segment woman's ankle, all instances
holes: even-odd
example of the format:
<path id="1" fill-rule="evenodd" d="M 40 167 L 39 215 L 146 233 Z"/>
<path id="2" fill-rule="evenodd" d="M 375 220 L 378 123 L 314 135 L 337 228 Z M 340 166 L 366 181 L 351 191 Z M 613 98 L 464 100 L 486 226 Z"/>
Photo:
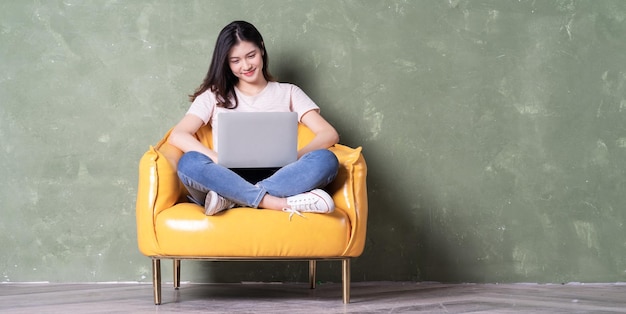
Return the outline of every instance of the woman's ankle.
<path id="1" fill-rule="evenodd" d="M 262 199 L 258 206 L 259 208 L 275 210 L 280 210 L 281 212 L 283 208 L 287 207 L 287 202 L 286 198 L 281 198 L 273 196 L 266 194 Z"/>

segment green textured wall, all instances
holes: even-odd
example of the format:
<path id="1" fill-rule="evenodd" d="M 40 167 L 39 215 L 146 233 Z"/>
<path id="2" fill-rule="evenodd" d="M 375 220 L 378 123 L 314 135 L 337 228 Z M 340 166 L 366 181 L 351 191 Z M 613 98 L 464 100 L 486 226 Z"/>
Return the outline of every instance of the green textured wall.
<path id="1" fill-rule="evenodd" d="M 515 0 L 367 1 L 36 1 L 0 0 L 0 244 L 0 281 L 150 281 L 149 260 L 137 253 L 134 213 L 138 159 L 189 107 L 186 97 L 203 79 L 218 30 L 235 18 L 254 22 L 266 38 L 272 71 L 281 79 L 299 84 L 322 108 L 322 114 L 338 128 L 346 145 L 363 146 L 369 169 L 370 220 L 365 254 L 353 263 L 353 280 L 423 280 L 479 282 L 613 282 L 626 280 L 626 176 L 626 1 Z M 271 280 L 306 280 L 306 264 L 211 263 L 187 262 L 182 280 L 205 281 Z M 322 263 L 319 280 L 339 280 L 339 264 Z"/>

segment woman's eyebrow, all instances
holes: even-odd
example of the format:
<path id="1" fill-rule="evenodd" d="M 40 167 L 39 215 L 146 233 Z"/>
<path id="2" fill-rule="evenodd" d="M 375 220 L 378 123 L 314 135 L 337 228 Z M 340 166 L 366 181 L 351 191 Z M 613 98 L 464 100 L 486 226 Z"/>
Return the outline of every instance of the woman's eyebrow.
<path id="1" fill-rule="evenodd" d="M 256 49 L 251 51 L 247 53 L 246 52 L 246 56 L 248 56 L 257 52 Z M 229 57 L 230 61 L 231 60 L 239 59 L 241 57 L 234 56 L 233 57 Z"/>

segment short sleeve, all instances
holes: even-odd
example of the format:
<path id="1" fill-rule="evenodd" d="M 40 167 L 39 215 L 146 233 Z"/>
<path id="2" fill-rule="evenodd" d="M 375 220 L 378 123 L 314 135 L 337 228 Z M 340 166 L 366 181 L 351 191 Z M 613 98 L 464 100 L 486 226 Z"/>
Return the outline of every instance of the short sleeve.
<path id="1" fill-rule="evenodd" d="M 306 113 L 312 110 L 320 111 L 320 109 L 306 93 L 296 85 L 291 85 L 291 111 L 298 112 L 298 121 L 301 121 L 302 116 Z"/>
<path id="2" fill-rule="evenodd" d="M 198 116 L 206 125 L 210 121 L 216 106 L 216 102 L 214 94 L 209 90 L 208 90 L 198 96 L 192 103 L 190 107 L 187 112 L 187 114 L 192 114 Z"/>

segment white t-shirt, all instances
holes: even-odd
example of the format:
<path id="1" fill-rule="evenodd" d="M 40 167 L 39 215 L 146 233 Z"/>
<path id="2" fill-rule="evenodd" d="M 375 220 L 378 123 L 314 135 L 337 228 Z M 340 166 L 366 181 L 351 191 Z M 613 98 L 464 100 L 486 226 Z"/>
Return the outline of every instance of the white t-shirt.
<path id="1" fill-rule="evenodd" d="M 208 90 L 198 96 L 194 101 L 187 112 L 187 114 L 192 114 L 197 116 L 204 121 L 205 124 L 210 124 L 213 130 L 213 139 L 214 147 L 217 147 L 217 139 L 218 113 L 223 112 L 298 112 L 298 121 L 301 121 L 302 116 L 310 110 L 317 110 L 319 113 L 319 108 L 298 86 L 288 83 L 268 82 L 267 86 L 258 94 L 254 96 L 247 96 L 242 93 L 235 87 L 235 92 L 238 99 L 238 106 L 234 109 L 228 109 L 217 106 L 216 98 L 214 93 Z"/>

